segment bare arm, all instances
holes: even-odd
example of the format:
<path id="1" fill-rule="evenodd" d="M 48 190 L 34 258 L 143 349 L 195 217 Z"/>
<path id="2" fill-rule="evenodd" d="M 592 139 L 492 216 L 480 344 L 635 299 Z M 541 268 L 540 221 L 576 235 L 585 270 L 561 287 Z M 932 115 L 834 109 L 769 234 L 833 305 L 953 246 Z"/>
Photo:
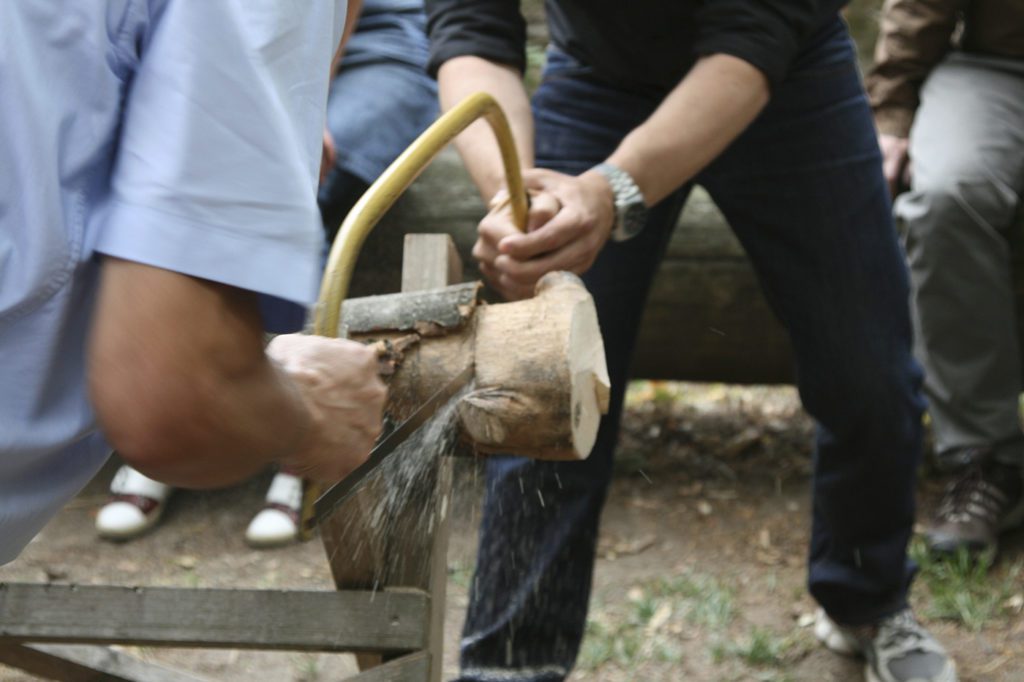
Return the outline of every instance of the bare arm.
<path id="1" fill-rule="evenodd" d="M 482 91 L 491 94 L 498 102 L 508 118 L 515 138 L 521 166 L 530 169 L 534 162 L 532 113 L 528 97 L 522 82 L 522 74 L 514 68 L 491 62 L 475 56 L 460 56 L 445 62 L 440 68 L 438 74 L 439 94 L 442 111 L 447 111 L 468 96 Z M 489 202 L 505 183 L 501 156 L 492 131 L 486 121 L 477 121 L 456 139 L 456 144 L 483 199 Z"/>
<path id="2" fill-rule="evenodd" d="M 241 480 L 274 461 L 284 461 L 318 479 L 337 480 L 361 462 L 378 430 L 385 391 L 376 376 L 376 359 L 370 350 L 348 342 L 307 337 L 292 341 L 300 347 L 273 351 L 279 361 L 272 361 L 263 350 L 263 336 L 255 296 L 241 290 L 128 261 L 106 257 L 89 351 L 89 383 L 93 404 L 110 442 L 130 464 L 149 475 L 170 484 L 194 487 L 220 486 Z"/>
<path id="3" fill-rule="evenodd" d="M 688 181 L 718 154 L 752 122 L 769 100 L 769 83 L 762 72 L 747 62 L 723 53 L 702 58 L 648 119 L 627 135 L 608 161 L 631 173 L 649 206 L 655 204 Z M 507 213 L 489 216 L 481 223 L 482 267 L 505 295 L 515 298 L 531 295 L 534 283 L 546 272 L 563 269 L 581 273 L 589 269 L 608 237 L 614 221 L 613 196 L 604 176 L 590 171 L 576 177 L 539 169 L 526 173 L 528 185 L 546 198 L 533 202 L 545 204 L 554 217 L 524 235 L 510 229 Z"/>
<path id="4" fill-rule="evenodd" d="M 701 59 L 648 119 L 626 137 L 607 161 L 629 172 L 640 188 L 647 205 L 653 205 L 666 197 L 692 178 L 724 150 L 754 119 L 769 100 L 769 84 L 763 73 L 744 60 L 721 53 Z"/>
<path id="5" fill-rule="evenodd" d="M 336 74 L 347 44 L 357 25 L 363 4 L 362 0 L 350 0 L 347 4 L 345 24 L 342 36 L 331 62 L 330 74 L 332 78 Z"/>

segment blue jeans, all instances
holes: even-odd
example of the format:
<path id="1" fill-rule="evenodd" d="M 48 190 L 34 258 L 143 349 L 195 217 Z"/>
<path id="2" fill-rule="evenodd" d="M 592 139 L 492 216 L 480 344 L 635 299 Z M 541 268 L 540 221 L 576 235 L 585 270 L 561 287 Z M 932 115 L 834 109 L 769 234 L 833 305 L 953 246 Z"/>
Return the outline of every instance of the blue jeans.
<path id="1" fill-rule="evenodd" d="M 895 233 L 872 121 L 845 26 L 838 19 L 811 42 L 758 119 L 696 179 L 713 197 L 748 252 L 770 304 L 788 329 L 797 360 L 799 390 L 804 406 L 817 422 L 813 486 L 813 525 L 809 557 L 809 591 L 835 620 L 850 625 L 869 623 L 904 608 L 914 567 L 905 554 L 914 519 L 914 482 L 921 451 L 921 372 L 912 358 L 907 275 Z M 646 296 L 690 187 L 686 186 L 654 208 L 645 230 L 631 241 L 608 244 L 584 279 L 596 301 L 613 387 L 611 406 L 588 461 L 543 463 L 509 455 L 488 460 L 479 555 L 462 645 L 462 681 L 513 680 L 544 682 L 564 679 L 575 660 L 585 624 L 600 513 L 609 483 L 629 363 Z M 568 56 L 554 51 L 535 99 L 537 165 L 576 174 L 607 158 L 628 132 L 646 119 L 659 101 L 609 87 Z"/>
<path id="2" fill-rule="evenodd" d="M 409 2 L 373 2 L 374 13 L 367 4 L 348 46 L 340 69 L 331 82 L 327 108 L 327 125 L 337 148 L 337 160 L 320 189 L 318 198 L 325 227 L 331 241 L 340 222 L 369 186 L 436 118 L 439 110 L 436 83 L 425 71 L 427 55 L 426 18 L 422 8 L 402 11 L 398 10 Z"/>

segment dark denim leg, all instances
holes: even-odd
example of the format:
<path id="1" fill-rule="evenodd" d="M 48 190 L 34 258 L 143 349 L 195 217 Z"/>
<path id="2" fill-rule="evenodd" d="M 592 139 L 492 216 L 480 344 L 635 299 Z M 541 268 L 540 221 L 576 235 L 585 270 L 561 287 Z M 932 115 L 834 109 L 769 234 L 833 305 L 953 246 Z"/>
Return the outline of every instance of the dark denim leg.
<path id="1" fill-rule="evenodd" d="M 630 242 L 608 245 L 584 279 L 595 298 L 612 382 L 611 410 L 602 423 L 595 448 L 586 462 L 539 462 L 517 457 L 494 457 L 488 462 L 486 495 L 480 537 L 480 549 L 462 645 L 462 681 L 545 682 L 563 680 L 574 663 L 585 625 L 600 514 L 610 477 L 629 359 L 649 285 L 686 194 L 681 191 L 657 207 L 645 232 Z M 654 103 L 632 100 L 580 78 L 579 73 L 562 71 L 557 60 L 534 101 L 537 130 L 538 165 L 577 174 L 607 157 L 625 133 L 644 119 Z"/>
<path id="2" fill-rule="evenodd" d="M 912 358 L 906 270 L 895 234 L 870 113 L 844 28 L 802 57 L 803 65 L 773 94 L 772 102 L 759 118 L 700 178 L 725 214 L 750 255 L 771 304 L 789 330 L 797 358 L 799 391 L 805 407 L 818 423 L 814 478 L 813 525 L 809 565 L 809 590 L 833 618 L 846 624 L 864 624 L 903 608 L 914 568 L 905 555 L 914 519 L 914 481 L 920 454 L 922 400 L 920 371 Z"/>

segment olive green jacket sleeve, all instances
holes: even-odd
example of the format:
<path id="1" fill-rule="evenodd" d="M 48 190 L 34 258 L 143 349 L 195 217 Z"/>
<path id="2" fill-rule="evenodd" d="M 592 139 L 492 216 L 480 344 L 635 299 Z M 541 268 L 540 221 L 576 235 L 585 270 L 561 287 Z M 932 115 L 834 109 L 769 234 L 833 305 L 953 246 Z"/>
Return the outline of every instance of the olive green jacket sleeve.
<path id="1" fill-rule="evenodd" d="M 881 16 L 879 34 L 875 50 L 875 64 L 865 80 L 879 133 L 907 137 L 919 102 L 919 90 L 930 71 L 938 64 L 951 48 L 959 14 L 967 0 L 885 0 Z"/>

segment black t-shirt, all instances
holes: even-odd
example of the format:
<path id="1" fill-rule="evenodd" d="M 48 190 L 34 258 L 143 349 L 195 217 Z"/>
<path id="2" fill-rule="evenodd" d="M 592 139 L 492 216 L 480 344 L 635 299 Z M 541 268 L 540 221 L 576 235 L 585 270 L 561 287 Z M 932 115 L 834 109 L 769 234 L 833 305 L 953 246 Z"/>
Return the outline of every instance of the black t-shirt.
<path id="1" fill-rule="evenodd" d="M 679 82 L 699 56 L 726 53 L 745 60 L 763 72 L 773 86 L 783 80 L 790 65 L 814 31 L 833 19 L 847 0 L 545 0 L 552 44 L 594 69 L 596 77 L 622 88 L 637 92 L 664 93 Z M 517 0 L 427 0 L 428 28 L 432 43 L 429 69 L 434 75 L 442 63 L 456 56 L 475 55 L 524 70 L 526 27 Z"/>

